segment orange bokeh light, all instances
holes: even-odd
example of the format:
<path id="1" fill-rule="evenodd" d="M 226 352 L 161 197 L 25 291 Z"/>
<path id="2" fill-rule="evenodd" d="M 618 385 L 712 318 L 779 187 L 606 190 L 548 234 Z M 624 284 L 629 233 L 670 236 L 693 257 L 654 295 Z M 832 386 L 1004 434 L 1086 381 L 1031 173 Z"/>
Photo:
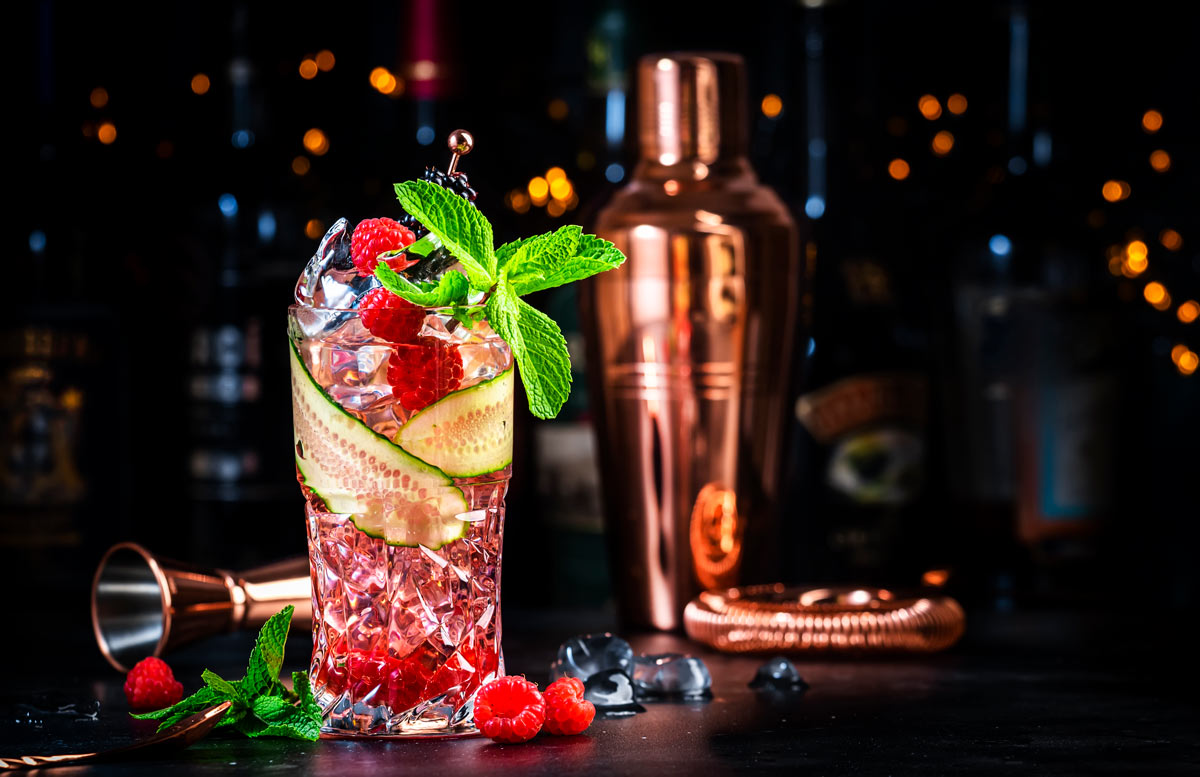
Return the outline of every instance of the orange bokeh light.
<path id="1" fill-rule="evenodd" d="M 948 131 L 943 130 L 938 132 L 934 137 L 931 143 L 933 153 L 939 156 L 944 156 L 953 148 L 955 141 L 954 135 Z"/>
<path id="2" fill-rule="evenodd" d="M 932 94 L 926 94 L 919 98 L 918 103 L 918 109 L 925 118 L 929 120 L 935 120 L 941 116 L 942 110 L 940 103 Z"/>
<path id="3" fill-rule="evenodd" d="M 315 61 L 320 71 L 324 72 L 328 72 L 334 67 L 336 60 L 332 52 L 326 49 L 319 52 L 315 57 Z"/>
<path id="4" fill-rule="evenodd" d="M 303 144 L 307 150 L 315 155 L 320 156 L 324 155 L 329 149 L 329 140 L 323 131 L 317 128 L 312 128 L 305 133 L 303 137 Z"/>
<path id="5" fill-rule="evenodd" d="M 311 219 L 306 222 L 305 229 L 305 233 L 307 237 L 314 240 L 320 238 L 324 232 L 324 228 L 322 222 L 317 219 Z"/>
<path id="6" fill-rule="evenodd" d="M 109 102 L 109 96 L 106 89 L 102 87 L 96 87 L 91 92 L 89 98 L 90 103 L 95 109 L 103 108 Z"/>
<path id="7" fill-rule="evenodd" d="M 1145 300 L 1153 305 L 1161 303 L 1167 297 L 1167 292 L 1163 284 L 1156 282 L 1149 282 L 1144 289 L 1144 296 Z"/>
<path id="8" fill-rule="evenodd" d="M 1166 249 L 1173 252 L 1180 250 L 1183 244 L 1181 235 L 1173 229 L 1168 228 L 1161 231 L 1159 235 L 1159 241 Z"/>
<path id="9" fill-rule="evenodd" d="M 966 111 L 968 103 L 964 95 L 956 93 L 949 96 L 946 103 L 947 109 L 953 114 L 960 115 Z"/>
<path id="10" fill-rule="evenodd" d="M 1179 306 L 1177 313 L 1177 317 L 1180 322 L 1187 324 L 1193 323 L 1200 315 L 1200 303 L 1194 300 L 1187 300 Z"/>
<path id="11" fill-rule="evenodd" d="M 888 168 L 888 173 L 894 180 L 904 180 L 910 175 L 910 165 L 903 159 L 897 158 L 890 161 Z"/>
<path id="12" fill-rule="evenodd" d="M 209 91 L 211 84 L 209 77 L 203 73 L 197 73 L 191 80 L 190 87 L 194 94 L 203 95 Z"/>
<path id="13" fill-rule="evenodd" d="M 1165 150 L 1159 149 L 1151 153 L 1149 159 L 1151 165 L 1154 170 L 1161 173 L 1169 170 L 1171 166 L 1171 159 L 1169 154 Z"/>
<path id="14" fill-rule="evenodd" d="M 117 131 L 115 125 L 111 122 L 106 121 L 100 125 L 97 132 L 97 136 L 101 143 L 107 145 L 111 144 L 117 139 Z"/>
<path id="15" fill-rule="evenodd" d="M 1154 133 L 1161 129 L 1163 122 L 1163 118 L 1161 113 L 1155 110 L 1147 110 L 1142 117 L 1142 125 L 1145 131 L 1149 133 Z"/>

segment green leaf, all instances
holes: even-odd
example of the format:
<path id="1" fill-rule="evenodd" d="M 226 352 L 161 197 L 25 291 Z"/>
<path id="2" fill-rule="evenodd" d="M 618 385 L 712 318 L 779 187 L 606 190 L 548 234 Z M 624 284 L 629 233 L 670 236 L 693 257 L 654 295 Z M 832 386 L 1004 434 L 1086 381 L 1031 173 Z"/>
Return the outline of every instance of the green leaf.
<path id="1" fill-rule="evenodd" d="M 515 292 L 519 296 L 577 281 L 620 266 L 625 260 L 624 255 L 609 242 L 591 235 L 582 235 L 579 227 L 566 226 L 538 240 L 528 241 L 511 256 L 504 268 L 507 273 L 509 283 Z"/>
<path id="2" fill-rule="evenodd" d="M 225 696 L 209 687 L 204 687 L 170 707 L 148 713 L 130 714 L 134 719 L 143 719 L 160 720 L 159 731 L 165 730 L 185 717 L 200 712 L 226 700 Z"/>
<path id="3" fill-rule="evenodd" d="M 278 684 L 278 676 L 282 665 L 286 640 L 294 607 L 289 605 L 269 619 L 261 628 L 256 643 L 250 657 L 246 675 L 239 683 L 242 693 L 249 698 L 265 693 L 277 692 Z"/>
<path id="4" fill-rule="evenodd" d="M 264 724 L 261 728 L 254 726 L 248 726 L 248 735 L 253 737 L 262 736 L 282 736 L 300 739 L 317 740 L 321 724 L 319 715 L 315 718 L 306 710 L 298 708 L 275 696 L 256 698 L 254 705 L 254 717 Z"/>
<path id="5" fill-rule="evenodd" d="M 517 239 L 504 244 L 495 250 L 498 269 L 503 269 L 520 248 L 543 241 L 554 233 L 546 233 L 546 234 Z"/>
<path id="6" fill-rule="evenodd" d="M 209 688 L 221 694 L 224 698 L 231 699 L 240 699 L 242 694 L 239 686 L 224 679 L 210 670 L 206 669 L 202 673 L 202 679 Z"/>
<path id="7" fill-rule="evenodd" d="M 509 344 L 517 363 L 532 413 L 539 418 L 548 419 L 556 416 L 569 395 L 571 382 L 570 356 L 562 333 L 555 321 L 518 298 L 502 274 L 501 280 L 487 303 L 488 319 L 492 327 Z"/>
<path id="8" fill-rule="evenodd" d="M 406 300 L 422 307 L 444 307 L 465 301 L 469 288 L 469 281 L 463 274 L 453 271 L 445 272 L 436 283 L 428 282 L 414 283 L 382 262 L 377 265 L 375 273 L 383 287 Z"/>
<path id="9" fill-rule="evenodd" d="M 322 711 L 320 706 L 315 700 L 307 673 L 306 671 L 293 672 L 293 690 L 298 698 L 298 708 L 309 715 L 319 726 L 322 718 Z"/>
<path id="10" fill-rule="evenodd" d="M 492 226 L 473 204 L 441 187 L 427 181 L 415 180 L 394 185 L 397 197 L 404 210 L 414 217 L 439 239 L 443 245 L 461 264 L 472 287 L 485 292 L 494 284 L 497 270 L 497 262 L 493 247 Z"/>

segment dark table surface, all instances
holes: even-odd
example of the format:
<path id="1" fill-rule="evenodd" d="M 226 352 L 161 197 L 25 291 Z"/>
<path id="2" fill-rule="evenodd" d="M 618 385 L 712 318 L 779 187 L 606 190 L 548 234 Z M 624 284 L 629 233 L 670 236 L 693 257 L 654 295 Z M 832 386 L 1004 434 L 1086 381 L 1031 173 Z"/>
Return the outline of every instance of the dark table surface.
<path id="1" fill-rule="evenodd" d="M 1200 773 L 1200 716 L 1197 712 L 1195 668 L 1185 650 L 1157 648 L 1138 641 L 1128 628 L 1103 616 L 1056 612 L 972 616 L 967 638 L 953 650 L 937 656 L 833 660 L 797 657 L 797 665 L 812 688 L 805 694 L 762 693 L 746 687 L 762 657 L 716 655 L 674 635 L 634 635 L 631 640 L 641 652 L 691 651 L 706 659 L 714 679 L 711 701 L 649 704 L 645 713 L 631 717 L 597 720 L 585 735 L 567 738 L 541 736 L 527 745 L 498 745 L 479 738 L 433 741 L 307 742 L 212 737 L 165 759 L 55 769 L 57 775 L 309 774 L 348 777 L 380 773 L 473 774 L 622 774 L 689 775 L 778 771 L 824 774 L 995 774 L 1028 771 L 1043 774 Z M 70 628 L 54 650 L 42 650 L 22 664 L 10 657 L 0 699 L 0 756 L 76 752 L 126 745 L 153 730 L 128 718 L 119 675 L 106 667 L 86 633 Z M 608 625 L 600 613 L 510 614 L 504 639 L 508 669 L 544 684 L 558 641 L 574 631 Z M 189 692 L 206 666 L 227 676 L 240 677 L 253 639 L 248 633 L 218 637 L 168 657 Z M 306 633 L 291 639 L 285 670 L 303 668 L 309 648 Z"/>

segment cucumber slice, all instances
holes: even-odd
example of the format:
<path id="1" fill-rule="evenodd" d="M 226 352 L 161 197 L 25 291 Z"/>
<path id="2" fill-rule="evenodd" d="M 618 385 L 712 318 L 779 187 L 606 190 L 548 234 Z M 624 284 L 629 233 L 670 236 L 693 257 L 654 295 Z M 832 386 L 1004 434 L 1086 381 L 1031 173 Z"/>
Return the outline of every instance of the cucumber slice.
<path id="1" fill-rule="evenodd" d="M 402 448 L 456 478 L 474 477 L 502 469 L 512 462 L 514 369 L 510 368 L 491 379 L 449 394 L 416 414 L 402 427 L 396 439 Z"/>
<path id="2" fill-rule="evenodd" d="M 322 499 L 330 512 L 349 515 L 358 529 L 373 537 L 384 539 L 389 545 L 438 548 L 465 535 L 470 524 L 456 517 L 469 509 L 463 494 L 444 472 L 406 452 L 341 408 L 311 377 L 293 341 L 291 367 L 296 463 L 302 482 Z"/>

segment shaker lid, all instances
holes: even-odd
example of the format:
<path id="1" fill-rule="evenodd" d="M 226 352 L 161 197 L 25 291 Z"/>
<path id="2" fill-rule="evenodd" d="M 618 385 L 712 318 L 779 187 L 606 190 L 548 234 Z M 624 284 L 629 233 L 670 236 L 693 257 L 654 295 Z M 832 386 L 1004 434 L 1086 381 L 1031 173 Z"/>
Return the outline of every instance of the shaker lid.
<path id="1" fill-rule="evenodd" d="M 746 144 L 745 73 L 743 59 L 735 54 L 720 52 L 674 52 L 641 57 L 638 69 L 638 121 L 641 156 L 667 166 L 689 159 L 710 163 L 721 157 L 744 154 Z"/>

